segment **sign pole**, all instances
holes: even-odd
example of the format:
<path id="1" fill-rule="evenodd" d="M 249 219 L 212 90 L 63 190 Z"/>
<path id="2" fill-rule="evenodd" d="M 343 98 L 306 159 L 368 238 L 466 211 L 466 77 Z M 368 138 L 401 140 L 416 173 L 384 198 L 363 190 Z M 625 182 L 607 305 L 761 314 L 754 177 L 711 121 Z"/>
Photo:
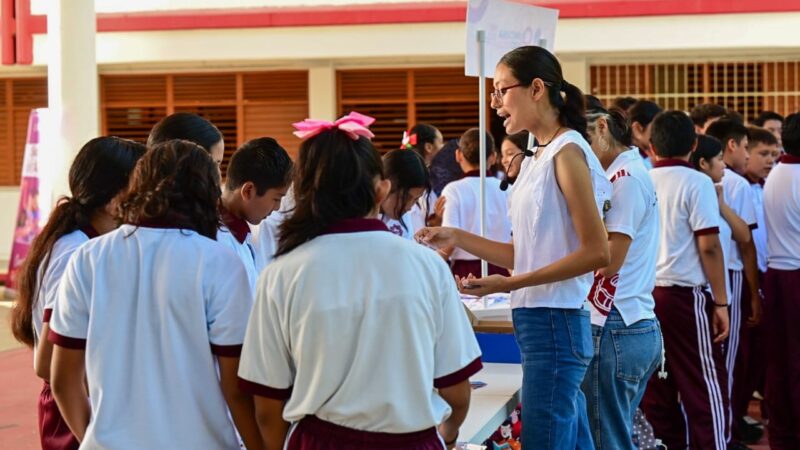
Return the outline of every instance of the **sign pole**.
<path id="1" fill-rule="evenodd" d="M 480 134 L 479 143 L 480 173 L 480 231 L 481 237 L 486 237 L 486 183 L 487 163 L 486 158 L 487 152 L 485 136 L 487 132 L 486 115 L 486 75 L 484 70 L 485 56 L 485 47 L 486 35 L 485 30 L 478 30 L 476 35 L 478 46 L 478 63 L 479 97 L 479 130 Z M 481 277 L 486 277 L 488 274 L 488 261 L 481 259 Z"/>

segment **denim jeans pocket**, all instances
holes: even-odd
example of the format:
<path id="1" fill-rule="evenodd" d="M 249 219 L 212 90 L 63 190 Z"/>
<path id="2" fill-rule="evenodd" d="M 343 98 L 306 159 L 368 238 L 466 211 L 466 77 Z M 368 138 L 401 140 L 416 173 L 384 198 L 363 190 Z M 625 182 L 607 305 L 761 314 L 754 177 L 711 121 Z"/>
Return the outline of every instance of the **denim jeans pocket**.
<path id="1" fill-rule="evenodd" d="M 588 366 L 594 355 L 594 349 L 590 319 L 590 312 L 586 310 L 565 310 L 564 315 L 569 335 L 570 344 L 573 355 L 584 365 Z"/>
<path id="2" fill-rule="evenodd" d="M 660 354 L 661 341 L 657 323 L 653 320 L 647 320 L 629 327 L 611 330 L 611 334 L 616 354 L 616 377 L 621 380 L 639 383 L 652 371 Z"/>

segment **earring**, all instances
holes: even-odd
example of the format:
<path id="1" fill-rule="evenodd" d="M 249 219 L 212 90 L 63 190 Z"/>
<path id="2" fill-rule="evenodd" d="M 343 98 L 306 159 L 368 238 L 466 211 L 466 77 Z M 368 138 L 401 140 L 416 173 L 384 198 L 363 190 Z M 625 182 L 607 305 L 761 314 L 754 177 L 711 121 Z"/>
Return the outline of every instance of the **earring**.
<path id="1" fill-rule="evenodd" d="M 601 151 L 606 152 L 609 150 L 610 146 L 607 138 L 605 137 L 601 137 L 600 139 L 601 147 Z"/>

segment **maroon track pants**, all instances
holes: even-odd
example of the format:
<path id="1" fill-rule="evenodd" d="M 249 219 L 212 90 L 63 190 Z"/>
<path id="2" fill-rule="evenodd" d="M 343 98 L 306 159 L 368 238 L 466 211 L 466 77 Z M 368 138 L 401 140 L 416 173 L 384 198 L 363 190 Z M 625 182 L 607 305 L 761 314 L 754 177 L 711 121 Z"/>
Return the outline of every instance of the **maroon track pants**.
<path id="1" fill-rule="evenodd" d="M 769 418 L 768 430 L 770 447 L 774 450 L 793 449 L 800 449 L 800 270 L 785 271 L 769 268 L 765 278 L 765 322 L 767 341 L 767 352 L 766 389 L 765 397 Z"/>
<path id="2" fill-rule="evenodd" d="M 656 315 L 661 324 L 666 354 L 667 379 L 651 376 L 641 405 L 658 438 L 672 450 L 690 448 L 694 450 L 716 449 L 725 450 L 728 442 L 729 406 L 728 378 L 721 345 L 713 343 L 712 319 L 714 306 L 709 292 L 701 287 L 673 287 L 656 287 L 653 292 Z"/>

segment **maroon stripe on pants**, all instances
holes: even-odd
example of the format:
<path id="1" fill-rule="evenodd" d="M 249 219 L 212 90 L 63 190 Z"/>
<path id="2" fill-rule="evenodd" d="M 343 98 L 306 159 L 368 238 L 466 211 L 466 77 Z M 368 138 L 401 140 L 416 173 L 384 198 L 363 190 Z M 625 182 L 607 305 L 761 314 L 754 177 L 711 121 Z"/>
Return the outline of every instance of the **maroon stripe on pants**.
<path id="1" fill-rule="evenodd" d="M 455 260 L 451 262 L 451 270 L 453 274 L 463 278 L 471 274 L 477 277 L 481 277 L 481 260 Z M 496 275 L 509 276 L 509 273 L 507 269 L 492 264 L 488 264 L 488 269 L 487 271 L 488 275 Z"/>
<path id="2" fill-rule="evenodd" d="M 746 323 L 752 312 L 750 286 L 743 271 L 730 271 L 730 277 L 733 294 L 731 299 L 730 318 L 731 327 L 726 350 L 726 363 L 729 375 L 731 398 L 731 420 L 733 424 L 746 415 L 750 400 L 753 393 L 753 388 L 748 374 L 752 357 L 750 328 Z M 738 435 L 739 428 L 733 425 L 731 432 L 735 440 L 740 441 L 742 437 Z"/>
<path id="3" fill-rule="evenodd" d="M 653 292 L 656 305 L 655 312 L 661 324 L 666 355 L 667 378 L 651 377 L 641 404 L 647 418 L 653 426 L 656 437 L 662 440 L 670 450 L 690 448 L 698 450 L 714 449 L 725 450 L 727 443 L 729 414 L 727 380 L 722 347 L 713 343 L 712 319 L 713 315 L 713 303 L 709 292 L 699 287 L 656 287 Z"/>
<path id="4" fill-rule="evenodd" d="M 39 397 L 38 408 L 39 431 L 42 450 L 77 450 L 80 444 L 71 432 L 63 418 L 59 410 L 50 388 L 50 384 L 45 382 Z"/>
<path id="5" fill-rule="evenodd" d="M 767 332 L 767 362 L 765 399 L 769 416 L 768 431 L 770 447 L 774 450 L 793 449 L 800 449 L 800 270 L 785 271 L 768 268 L 765 281 L 765 324 Z"/>
<path id="6" fill-rule="evenodd" d="M 398 434 L 360 431 L 334 424 L 320 419 L 314 416 L 305 416 L 297 425 L 290 435 L 287 446 L 287 450 L 376 450 L 385 449 L 424 450 L 444 450 L 444 445 L 435 428 L 410 433 Z"/>

